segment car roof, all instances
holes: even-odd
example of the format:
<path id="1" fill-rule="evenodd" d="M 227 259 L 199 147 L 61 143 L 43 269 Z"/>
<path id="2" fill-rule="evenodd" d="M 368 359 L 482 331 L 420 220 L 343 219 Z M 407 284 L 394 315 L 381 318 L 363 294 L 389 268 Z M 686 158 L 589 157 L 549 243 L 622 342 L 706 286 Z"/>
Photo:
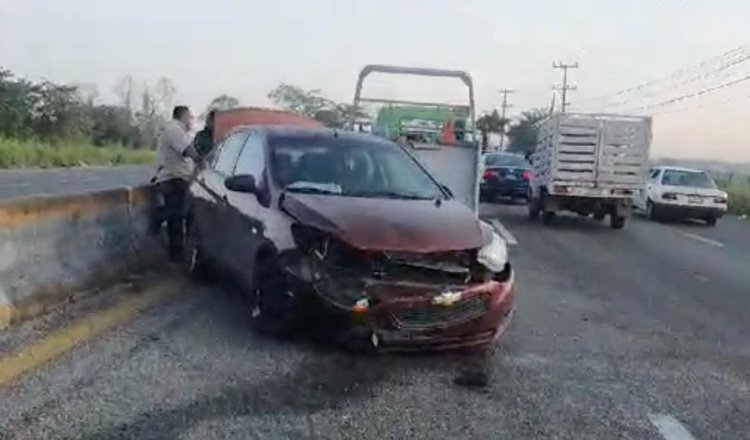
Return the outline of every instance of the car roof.
<path id="1" fill-rule="evenodd" d="M 691 168 L 675 166 L 658 166 L 654 168 L 664 169 L 662 170 L 681 171 L 685 172 L 704 173 L 708 173 L 704 170 L 702 170 Z"/>

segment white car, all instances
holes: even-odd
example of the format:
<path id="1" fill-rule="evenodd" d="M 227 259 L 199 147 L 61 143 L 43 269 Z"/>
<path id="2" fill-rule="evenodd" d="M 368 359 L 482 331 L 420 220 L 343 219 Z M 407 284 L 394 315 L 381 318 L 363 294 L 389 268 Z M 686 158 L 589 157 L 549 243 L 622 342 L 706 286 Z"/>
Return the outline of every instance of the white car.
<path id="1" fill-rule="evenodd" d="M 716 184 L 708 173 L 700 170 L 668 166 L 660 166 L 651 169 L 648 175 L 646 187 L 635 196 L 634 201 L 636 207 L 644 212 L 650 220 L 659 220 L 664 218 L 695 219 L 703 220 L 710 226 L 715 225 L 718 219 L 726 213 L 728 200 L 727 193 L 718 189 Z"/>

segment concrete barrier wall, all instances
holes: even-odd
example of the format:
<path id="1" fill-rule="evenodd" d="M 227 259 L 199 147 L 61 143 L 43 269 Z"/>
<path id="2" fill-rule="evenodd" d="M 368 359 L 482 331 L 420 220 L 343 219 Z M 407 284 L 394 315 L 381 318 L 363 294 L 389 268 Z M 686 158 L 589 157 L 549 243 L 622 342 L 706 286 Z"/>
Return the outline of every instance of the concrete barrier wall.
<path id="1" fill-rule="evenodd" d="M 149 213 L 153 204 L 153 193 L 151 187 L 138 187 L 112 190 L 60 197 L 37 197 L 0 203 L 0 329 L 38 314 L 68 299 L 77 291 L 110 283 L 128 272 L 161 260 L 158 241 L 147 234 Z"/>

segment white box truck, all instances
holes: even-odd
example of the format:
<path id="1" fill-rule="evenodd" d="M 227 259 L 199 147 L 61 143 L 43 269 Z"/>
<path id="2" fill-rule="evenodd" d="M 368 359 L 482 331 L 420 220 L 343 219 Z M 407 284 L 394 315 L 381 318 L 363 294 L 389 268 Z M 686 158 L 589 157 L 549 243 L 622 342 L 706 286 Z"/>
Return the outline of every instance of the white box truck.
<path id="1" fill-rule="evenodd" d="M 599 221 L 609 214 L 611 228 L 618 229 L 624 227 L 627 218 L 631 215 L 633 196 L 645 186 L 651 138 L 651 117 L 601 114 L 556 113 L 539 123 L 538 140 L 536 150 L 531 156 L 533 167 L 533 174 L 530 185 L 529 218 L 533 220 L 541 214 L 545 224 L 549 223 L 558 211 L 571 211 L 583 216 L 592 216 Z"/>

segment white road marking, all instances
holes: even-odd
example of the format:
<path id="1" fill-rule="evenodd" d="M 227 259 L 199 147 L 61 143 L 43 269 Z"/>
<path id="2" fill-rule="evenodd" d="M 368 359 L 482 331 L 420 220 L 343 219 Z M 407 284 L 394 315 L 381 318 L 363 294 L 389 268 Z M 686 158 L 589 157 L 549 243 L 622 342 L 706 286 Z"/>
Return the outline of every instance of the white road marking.
<path id="1" fill-rule="evenodd" d="M 0 183 L 0 184 L 3 188 L 12 187 L 27 187 L 31 185 L 31 183 L 27 182 L 11 182 L 9 183 Z"/>
<path id="2" fill-rule="evenodd" d="M 490 221 L 497 233 L 501 235 L 508 245 L 517 245 L 518 242 L 509 230 L 505 228 L 501 222 L 495 218 L 492 218 Z"/>
<path id="3" fill-rule="evenodd" d="M 676 229 L 680 234 L 688 238 L 707 244 L 720 248 L 724 248 L 725 246 L 723 243 L 694 234 L 680 229 Z"/>
<path id="4" fill-rule="evenodd" d="M 649 417 L 650 422 L 654 425 L 665 440 L 696 440 L 685 427 L 676 419 L 666 414 L 650 414 Z"/>

